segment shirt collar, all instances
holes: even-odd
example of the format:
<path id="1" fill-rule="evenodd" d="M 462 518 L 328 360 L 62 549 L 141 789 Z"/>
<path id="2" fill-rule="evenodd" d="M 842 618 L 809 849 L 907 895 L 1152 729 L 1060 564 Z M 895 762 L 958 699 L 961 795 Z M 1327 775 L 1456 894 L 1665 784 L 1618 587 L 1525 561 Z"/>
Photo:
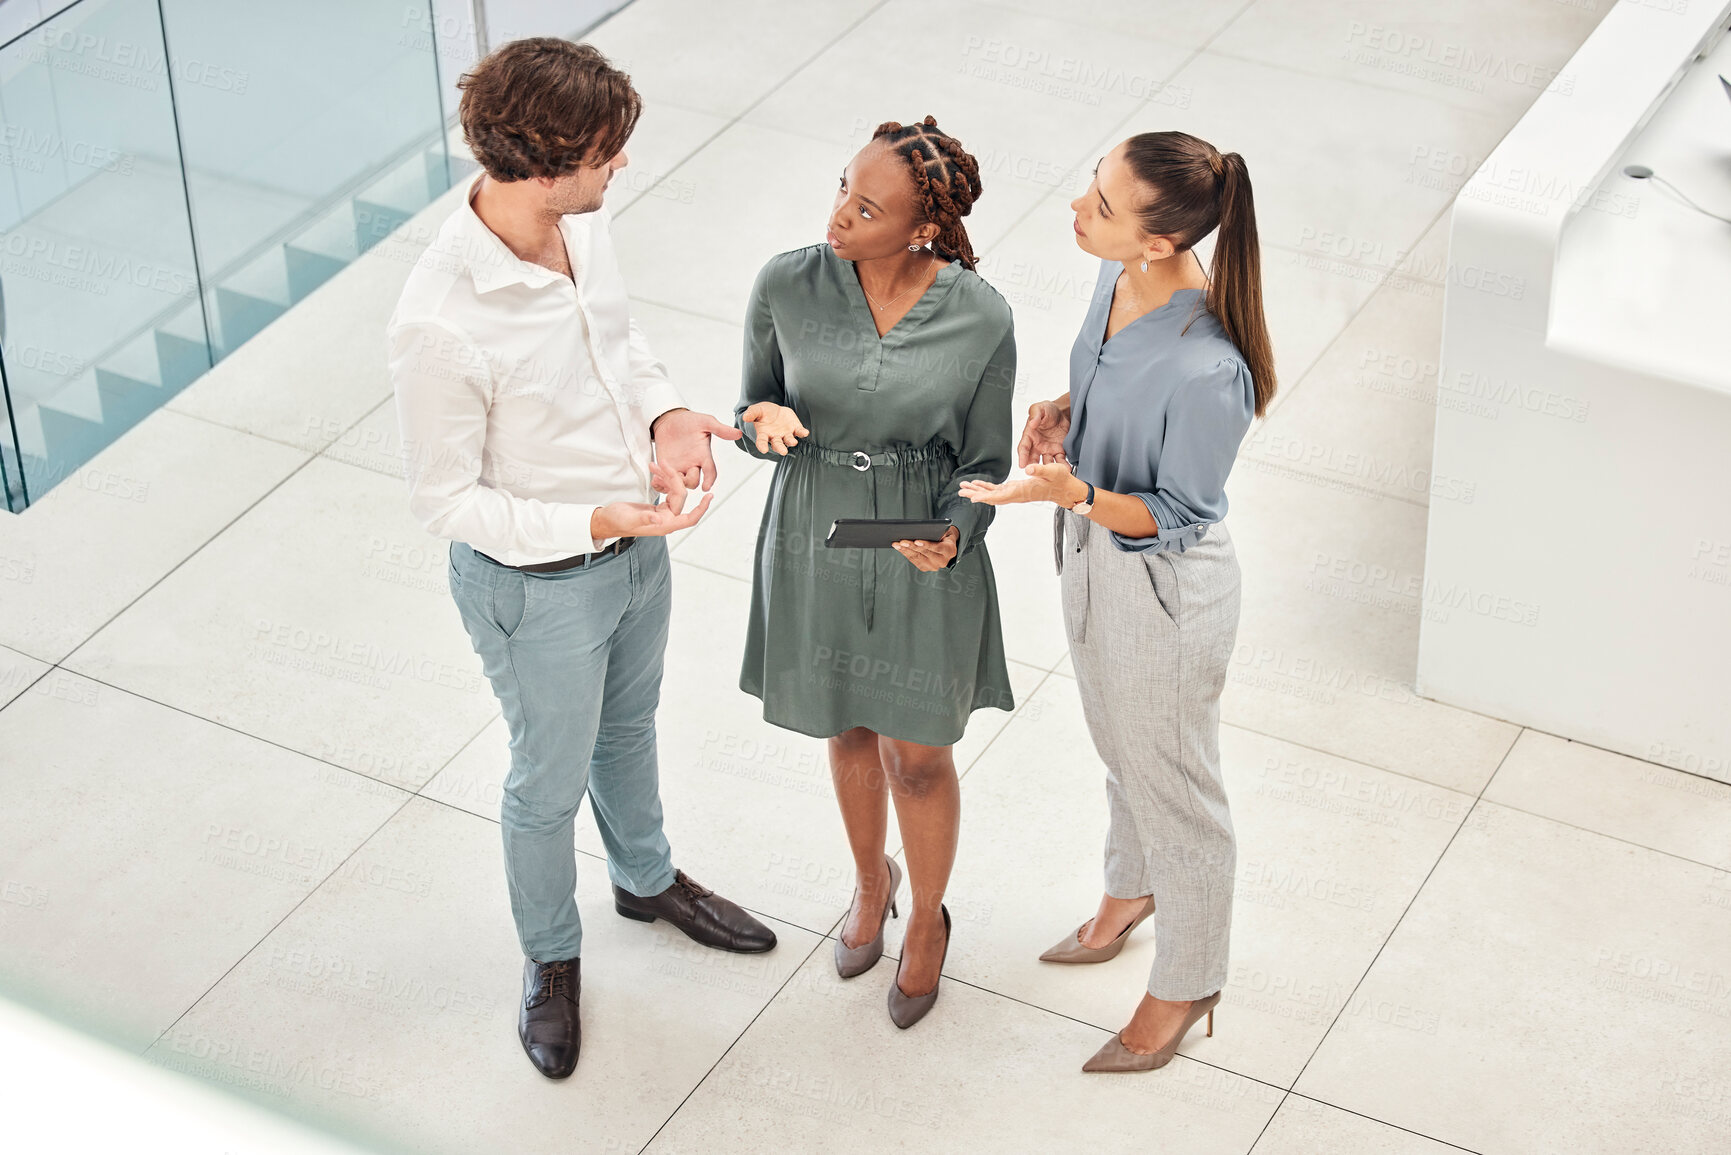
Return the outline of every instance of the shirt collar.
<path id="1" fill-rule="evenodd" d="M 478 171 L 467 185 L 462 205 L 458 208 L 451 237 L 453 255 L 457 256 L 468 270 L 478 292 L 483 294 L 509 285 L 522 284 L 534 288 L 565 279 L 553 270 L 517 257 L 481 219 L 473 208 L 473 199 L 485 174 Z M 580 255 L 570 216 L 560 218 L 560 227 L 574 271 L 581 278 Z"/>

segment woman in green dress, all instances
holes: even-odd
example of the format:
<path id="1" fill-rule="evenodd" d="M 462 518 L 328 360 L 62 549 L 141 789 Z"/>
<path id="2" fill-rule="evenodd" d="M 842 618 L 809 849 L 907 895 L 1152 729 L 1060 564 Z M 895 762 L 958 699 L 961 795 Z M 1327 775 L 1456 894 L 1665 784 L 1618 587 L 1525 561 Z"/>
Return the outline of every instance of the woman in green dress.
<path id="1" fill-rule="evenodd" d="M 1015 350 L 1010 307 L 974 270 L 975 261 L 962 221 L 981 191 L 977 162 L 929 116 L 920 124 L 884 123 L 842 173 L 825 243 L 780 254 L 765 264 L 754 285 L 745 325 L 743 383 L 736 414 L 744 451 L 777 463 L 759 532 L 742 688 L 761 699 L 766 721 L 827 740 L 834 786 L 856 865 L 857 891 L 834 948 L 841 976 L 861 974 L 882 956 L 884 918 L 894 913 L 900 866 L 884 854 L 889 800 L 894 799 L 914 899 L 900 966 L 888 996 L 891 1019 L 905 1029 L 935 1002 L 951 924 L 942 899 L 953 861 L 959 826 L 959 789 L 951 750 L 975 708 L 1012 709 L 993 574 L 983 540 L 994 510 L 959 497 L 963 479 L 1003 481 L 1011 469 Z M 940 541 L 898 541 L 896 551 L 827 549 L 822 543 L 837 518 L 948 518 L 952 524 Z"/>

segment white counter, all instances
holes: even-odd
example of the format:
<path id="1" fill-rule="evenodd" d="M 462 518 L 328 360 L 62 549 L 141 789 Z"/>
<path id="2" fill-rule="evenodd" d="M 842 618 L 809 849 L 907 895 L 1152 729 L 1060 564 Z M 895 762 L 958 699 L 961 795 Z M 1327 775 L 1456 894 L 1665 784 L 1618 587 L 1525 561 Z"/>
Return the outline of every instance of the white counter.
<path id="1" fill-rule="evenodd" d="M 1453 208 L 1433 472 L 1470 483 L 1471 502 L 1433 500 L 1430 510 L 1418 673 L 1419 692 L 1439 700 L 1717 779 L 1731 782 L 1731 225 L 1699 215 L 1663 187 L 1622 176 L 1623 166 L 1643 163 L 1716 214 L 1731 216 L 1731 108 L 1717 74 L 1731 75 L 1731 5 L 1623 0 L 1463 189 Z"/>

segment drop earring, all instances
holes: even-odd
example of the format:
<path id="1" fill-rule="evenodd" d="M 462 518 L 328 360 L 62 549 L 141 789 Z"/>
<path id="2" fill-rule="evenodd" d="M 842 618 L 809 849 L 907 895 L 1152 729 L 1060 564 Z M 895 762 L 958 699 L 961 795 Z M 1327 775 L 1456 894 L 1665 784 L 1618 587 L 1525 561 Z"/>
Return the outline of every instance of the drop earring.
<path id="1" fill-rule="evenodd" d="M 1140 268 L 1142 272 L 1148 272 L 1148 262 L 1145 258 L 1144 260 L 1140 262 Z"/>

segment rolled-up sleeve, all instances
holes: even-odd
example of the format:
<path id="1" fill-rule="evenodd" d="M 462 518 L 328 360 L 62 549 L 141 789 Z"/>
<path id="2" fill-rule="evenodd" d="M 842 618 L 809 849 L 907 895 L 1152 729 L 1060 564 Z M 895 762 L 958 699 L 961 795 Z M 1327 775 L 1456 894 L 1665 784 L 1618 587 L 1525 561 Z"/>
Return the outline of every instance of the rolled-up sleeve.
<path id="1" fill-rule="evenodd" d="M 1007 330 L 986 366 L 966 414 L 956 469 L 935 503 L 936 516 L 948 518 L 958 529 L 958 547 L 950 568 L 983 538 L 995 514 L 995 506 L 971 501 L 958 493 L 962 482 L 971 479 L 1002 483 L 1011 471 L 1013 442 L 1012 415 L 1016 368 L 1016 349 L 1013 324 Z"/>
<path id="2" fill-rule="evenodd" d="M 752 424 L 743 420 L 743 413 L 753 405 L 763 401 L 786 406 L 786 395 L 783 360 L 768 299 L 768 284 L 773 263 L 761 269 L 754 283 L 749 299 L 744 325 L 741 391 L 734 412 L 735 424 L 745 435 L 734 443 L 750 455 L 761 459 L 778 460 L 782 457 L 773 448 L 761 453 L 755 445 L 755 430 Z"/>
<path id="3" fill-rule="evenodd" d="M 1225 485 L 1240 445 L 1254 416 L 1254 392 L 1249 371 L 1238 359 L 1224 358 L 1177 389 L 1169 405 L 1163 431 L 1154 491 L 1132 493 L 1145 504 L 1157 525 L 1158 535 L 1137 538 L 1113 532 L 1112 541 L 1121 550 L 1138 553 L 1159 547 L 1183 549 L 1199 537 L 1201 528 L 1223 519 L 1227 511 Z"/>
<path id="4" fill-rule="evenodd" d="M 489 370 L 479 349 L 459 329 L 435 319 L 399 323 L 387 333 L 387 365 L 393 385 L 411 513 L 428 532 L 438 537 L 464 542 L 483 553 L 501 559 L 511 554 L 568 555 L 597 551 L 613 538 L 591 538 L 590 523 L 597 506 L 521 498 L 480 483 L 492 387 Z"/>

